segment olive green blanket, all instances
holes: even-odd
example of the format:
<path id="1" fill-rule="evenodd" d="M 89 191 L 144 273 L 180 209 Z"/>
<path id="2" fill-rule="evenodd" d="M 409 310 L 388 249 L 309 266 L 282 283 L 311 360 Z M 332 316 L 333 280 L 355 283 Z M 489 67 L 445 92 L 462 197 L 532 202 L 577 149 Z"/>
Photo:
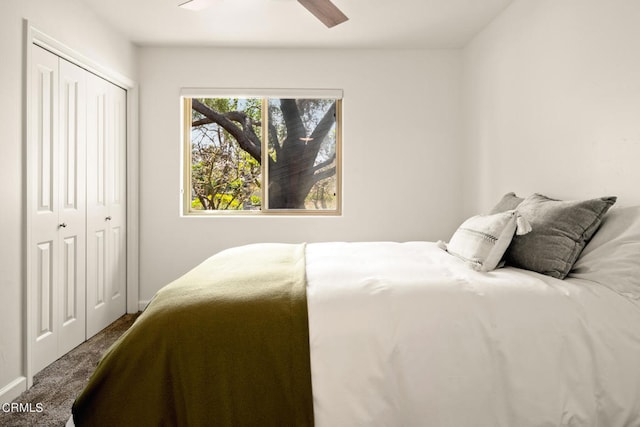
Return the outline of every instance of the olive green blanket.
<path id="1" fill-rule="evenodd" d="M 257 244 L 230 249 L 215 255 L 188 273 L 160 290 L 132 327 L 105 353 L 87 386 L 73 404 L 73 418 L 77 426 L 313 426 L 313 418 L 305 274 L 304 245 L 272 244 Z"/>

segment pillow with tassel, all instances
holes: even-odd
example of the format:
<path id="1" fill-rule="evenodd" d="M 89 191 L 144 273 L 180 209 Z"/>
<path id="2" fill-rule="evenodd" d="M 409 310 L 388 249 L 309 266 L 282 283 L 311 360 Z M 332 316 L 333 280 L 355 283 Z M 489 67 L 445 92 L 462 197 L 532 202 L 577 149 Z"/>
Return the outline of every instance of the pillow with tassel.
<path id="1" fill-rule="evenodd" d="M 448 244 L 441 241 L 438 242 L 439 247 L 462 260 L 475 270 L 485 272 L 493 270 L 503 265 L 502 259 L 514 236 L 527 234 L 532 230 L 526 219 L 518 214 L 517 210 L 510 210 L 505 212 L 489 215 L 476 215 L 463 222 L 454 234 Z"/>

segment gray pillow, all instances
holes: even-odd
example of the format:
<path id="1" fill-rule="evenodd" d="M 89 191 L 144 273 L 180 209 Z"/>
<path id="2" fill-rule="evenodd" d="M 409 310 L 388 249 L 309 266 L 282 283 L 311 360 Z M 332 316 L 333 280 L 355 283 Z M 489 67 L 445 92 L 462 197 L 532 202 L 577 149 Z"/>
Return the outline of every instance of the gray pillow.
<path id="1" fill-rule="evenodd" d="M 508 211 L 516 209 L 516 208 L 524 199 L 516 196 L 514 192 L 506 193 L 498 203 L 489 213 L 491 215 Z"/>
<path id="2" fill-rule="evenodd" d="M 583 201 L 563 201 L 555 200 L 539 194 L 533 194 L 520 203 L 517 208 L 518 213 L 530 223 L 532 231 L 526 235 L 516 236 L 513 240 L 506 253 L 507 264 L 517 267 L 542 273 L 562 280 L 569 272 L 585 246 L 600 226 L 603 216 L 616 201 L 616 197 L 606 197 Z"/>

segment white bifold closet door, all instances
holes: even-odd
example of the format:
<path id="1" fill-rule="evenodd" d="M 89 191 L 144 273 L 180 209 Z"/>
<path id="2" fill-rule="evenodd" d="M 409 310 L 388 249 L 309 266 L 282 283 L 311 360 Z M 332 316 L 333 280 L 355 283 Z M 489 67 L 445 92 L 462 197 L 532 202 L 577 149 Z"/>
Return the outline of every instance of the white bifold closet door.
<path id="1" fill-rule="evenodd" d="M 32 84 L 33 94 L 30 126 L 34 143 L 29 147 L 35 151 L 30 157 L 35 164 L 30 170 L 35 172 L 31 178 L 31 204 L 32 208 L 30 252 L 31 262 L 31 324 L 35 326 L 34 356 L 32 360 L 35 373 L 85 340 L 85 268 L 86 220 L 85 179 L 86 71 L 40 48 L 33 48 Z"/>
<path id="2" fill-rule="evenodd" d="M 32 371 L 37 372 L 126 313 L 126 91 L 34 44 L 31 59 L 31 93 L 29 119 L 30 140 L 28 151 L 29 246 L 28 267 L 30 292 L 29 313 Z"/>
<path id="3" fill-rule="evenodd" d="M 87 266 L 87 338 L 91 337 L 124 314 L 126 310 L 126 104 L 126 91 L 94 75 L 89 75 L 87 87 Z"/>

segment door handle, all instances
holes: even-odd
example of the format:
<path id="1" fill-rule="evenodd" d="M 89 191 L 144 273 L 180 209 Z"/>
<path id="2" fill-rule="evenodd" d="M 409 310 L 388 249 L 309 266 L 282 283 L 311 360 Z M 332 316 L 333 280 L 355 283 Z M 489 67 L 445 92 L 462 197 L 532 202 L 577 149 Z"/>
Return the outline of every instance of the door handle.
<path id="1" fill-rule="evenodd" d="M 109 221 L 113 219 L 112 218 L 111 216 L 107 216 L 106 218 L 105 216 L 105 221 Z"/>
<path id="2" fill-rule="evenodd" d="M 60 228 L 66 228 L 67 226 L 67 224 L 63 222 L 64 223 L 61 223 L 57 226 Z"/>

